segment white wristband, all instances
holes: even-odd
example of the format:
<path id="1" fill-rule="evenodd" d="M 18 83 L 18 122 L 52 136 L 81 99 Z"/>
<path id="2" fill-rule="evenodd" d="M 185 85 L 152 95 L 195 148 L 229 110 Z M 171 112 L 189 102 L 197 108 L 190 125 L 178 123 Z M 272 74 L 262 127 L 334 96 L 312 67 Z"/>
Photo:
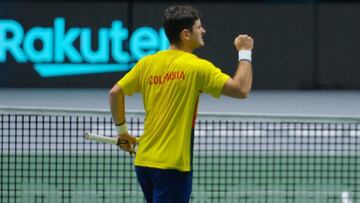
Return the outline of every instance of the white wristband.
<path id="1" fill-rule="evenodd" d="M 128 132 L 127 124 L 125 122 L 124 124 L 117 126 L 116 125 L 116 130 L 119 136 L 120 135 Z"/>
<path id="2" fill-rule="evenodd" d="M 238 59 L 239 61 L 244 60 L 251 62 L 252 62 L 252 51 L 248 50 L 240 50 L 238 53 Z"/>

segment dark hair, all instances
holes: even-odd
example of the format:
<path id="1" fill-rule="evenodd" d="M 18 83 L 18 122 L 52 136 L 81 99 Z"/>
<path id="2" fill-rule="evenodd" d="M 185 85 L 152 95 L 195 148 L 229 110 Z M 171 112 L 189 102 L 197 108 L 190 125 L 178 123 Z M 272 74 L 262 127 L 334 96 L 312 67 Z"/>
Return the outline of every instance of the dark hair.
<path id="1" fill-rule="evenodd" d="M 192 27 L 194 24 L 196 20 L 200 19 L 200 15 L 198 10 L 191 6 L 169 6 L 165 11 L 163 22 L 164 29 L 167 37 L 172 45 L 172 43 L 178 43 L 180 40 L 180 32 L 185 29 L 190 29 L 188 30 L 192 31 Z"/>

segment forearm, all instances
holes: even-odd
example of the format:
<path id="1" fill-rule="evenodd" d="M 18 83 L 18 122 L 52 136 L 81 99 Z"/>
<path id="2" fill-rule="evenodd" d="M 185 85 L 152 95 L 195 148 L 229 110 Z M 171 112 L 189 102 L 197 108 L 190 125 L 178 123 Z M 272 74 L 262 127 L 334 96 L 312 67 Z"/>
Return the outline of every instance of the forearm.
<path id="1" fill-rule="evenodd" d="M 238 64 L 237 70 L 233 78 L 236 83 L 237 83 L 240 90 L 244 95 L 248 95 L 251 89 L 252 85 L 253 77 L 252 66 L 251 62 L 245 60 L 241 60 Z"/>
<path id="2" fill-rule="evenodd" d="M 133 145 L 137 143 L 136 138 L 128 134 L 128 130 L 125 121 L 125 101 L 124 94 L 122 90 L 118 85 L 114 85 L 114 87 L 110 90 L 109 95 L 110 110 L 111 110 L 113 120 L 116 125 L 116 129 L 118 137 L 118 145 L 121 149 L 130 153 L 131 154 L 136 154 L 134 148 L 133 150 Z"/>
<path id="3" fill-rule="evenodd" d="M 113 120 L 116 125 L 121 124 L 125 122 L 125 101 L 124 94 L 120 87 L 117 85 L 116 85 L 110 90 L 109 97 L 110 108 Z"/>
<path id="4" fill-rule="evenodd" d="M 246 60 L 240 60 L 238 64 L 237 69 L 234 76 L 227 81 L 223 88 L 222 93 L 223 94 L 231 97 L 243 99 L 241 98 L 247 98 L 252 86 L 253 77 L 252 66 L 251 62 L 250 62 Z"/>

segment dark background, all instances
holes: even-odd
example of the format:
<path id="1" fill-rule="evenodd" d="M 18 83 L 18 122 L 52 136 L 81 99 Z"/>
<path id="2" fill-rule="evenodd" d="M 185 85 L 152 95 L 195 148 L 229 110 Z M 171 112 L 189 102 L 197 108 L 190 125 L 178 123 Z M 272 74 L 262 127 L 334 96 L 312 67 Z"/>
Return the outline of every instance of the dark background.
<path id="1" fill-rule="evenodd" d="M 160 28 L 163 11 L 167 6 L 174 4 L 191 4 L 199 8 L 203 16 L 202 22 L 207 32 L 205 36 L 206 46 L 196 51 L 199 56 L 211 61 L 225 72 L 231 75 L 235 72 L 237 61 L 237 54 L 233 45 L 234 38 L 241 33 L 251 34 L 255 40 L 255 48 L 253 52 L 254 82 L 253 89 L 360 89 L 360 71 L 359 67 L 360 61 L 359 39 L 360 33 L 360 3 L 352 1 L 218 1 L 175 2 L 159 1 L 108 1 L 104 2 L 96 1 L 47 1 L 0 1 L 0 19 L 14 19 L 20 22 L 24 26 L 25 32 L 31 27 L 36 26 L 51 27 L 55 17 L 62 16 L 66 19 L 67 27 L 91 27 L 94 32 L 100 27 L 110 27 L 113 20 L 122 20 L 124 24 L 130 31 L 143 26 L 150 26 L 156 29 Z M 92 74 L 77 76 L 42 78 L 32 69 L 33 63 L 18 64 L 9 56 L 8 61 L 0 64 L 0 87 L 88 87 L 107 88 L 112 86 L 118 79 L 122 77 L 123 73 Z"/>

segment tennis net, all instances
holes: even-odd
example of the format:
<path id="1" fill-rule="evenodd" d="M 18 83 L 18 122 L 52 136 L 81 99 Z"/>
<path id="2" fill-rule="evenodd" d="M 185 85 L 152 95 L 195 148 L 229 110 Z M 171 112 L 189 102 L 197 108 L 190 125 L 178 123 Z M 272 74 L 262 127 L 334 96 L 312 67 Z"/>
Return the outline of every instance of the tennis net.
<path id="1" fill-rule="evenodd" d="M 360 202 L 360 118 L 292 116 L 200 114 L 196 122 L 193 158 L 193 189 L 191 202 L 201 203 L 205 202 L 276 203 L 356 203 Z M 9 108 L 2 107 L 0 113 L 0 202 L 84 202 L 88 203 L 117 202 L 144 202 L 133 168 L 133 157 L 119 150 L 116 146 L 83 140 L 85 131 L 107 136 L 115 135 L 110 113 L 106 111 L 79 111 L 68 109 L 57 110 L 47 109 Z M 143 131 L 144 114 L 139 112 L 127 112 L 128 126 L 132 135 L 139 136 Z"/>

